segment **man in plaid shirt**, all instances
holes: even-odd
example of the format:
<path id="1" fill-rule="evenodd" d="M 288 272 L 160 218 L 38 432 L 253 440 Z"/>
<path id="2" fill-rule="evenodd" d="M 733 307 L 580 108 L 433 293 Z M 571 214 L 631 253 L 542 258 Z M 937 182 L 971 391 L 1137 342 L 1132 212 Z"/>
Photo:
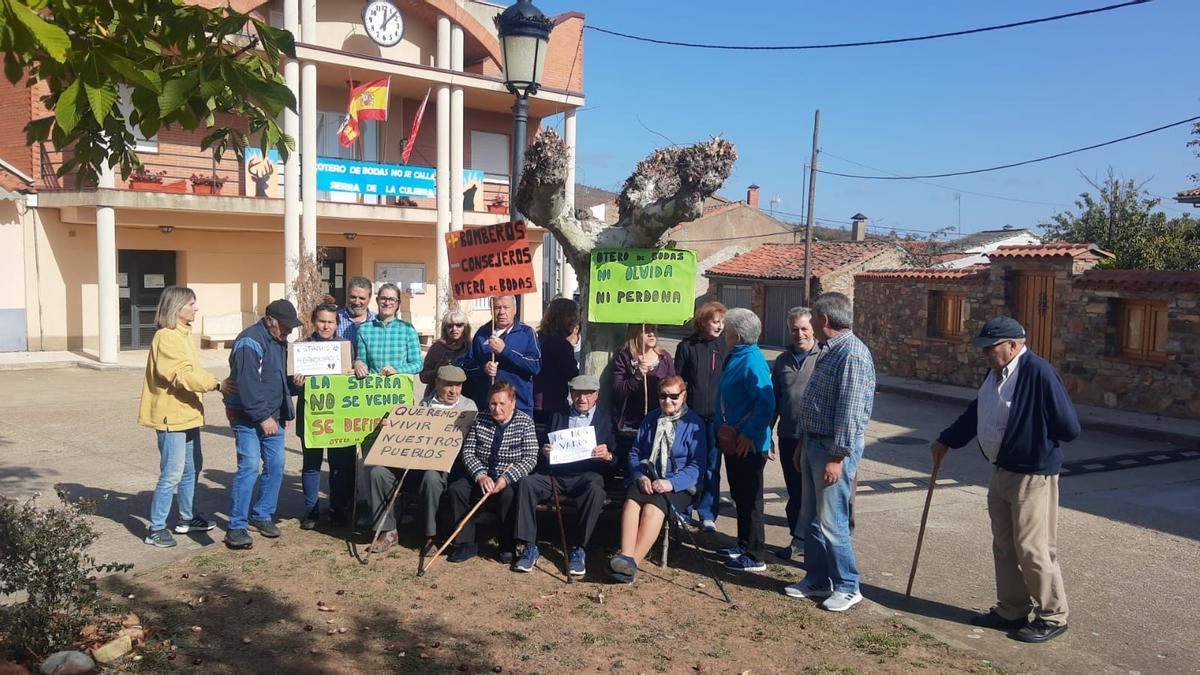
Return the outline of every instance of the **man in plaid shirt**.
<path id="1" fill-rule="evenodd" d="M 863 453 L 865 433 L 873 406 L 875 375 L 872 357 L 868 349 L 851 331 L 853 315 L 850 298 L 840 293 L 833 292 L 820 295 L 813 304 L 811 322 L 822 351 L 800 405 L 800 425 L 804 434 L 794 459 L 799 460 L 803 484 L 800 528 L 807 524 L 804 538 L 806 575 L 802 581 L 785 587 L 785 593 L 791 597 L 824 599 L 822 607 L 831 611 L 845 611 L 861 601 L 858 572 L 850 535 L 850 504 L 855 474 Z"/>
<path id="2" fill-rule="evenodd" d="M 379 311 L 376 317 L 360 326 L 357 333 L 354 366 L 354 374 L 360 378 L 374 372 L 386 376 L 396 374 L 415 374 L 421 371 L 423 363 L 418 335 L 412 325 L 398 318 L 400 292 L 396 284 L 386 283 L 379 288 L 376 299 Z"/>
<path id="3" fill-rule="evenodd" d="M 491 494 L 499 500 L 501 516 L 501 543 L 500 562 L 510 565 L 515 558 L 514 542 L 515 484 L 535 468 L 540 447 L 532 418 L 516 408 L 517 396 L 513 384 L 497 381 L 491 388 L 488 399 L 488 414 L 480 414 L 468 430 L 448 488 L 454 521 L 458 523 L 484 494 Z M 464 562 L 478 554 L 474 523 L 467 523 L 460 532 L 448 557 L 449 562 Z"/>

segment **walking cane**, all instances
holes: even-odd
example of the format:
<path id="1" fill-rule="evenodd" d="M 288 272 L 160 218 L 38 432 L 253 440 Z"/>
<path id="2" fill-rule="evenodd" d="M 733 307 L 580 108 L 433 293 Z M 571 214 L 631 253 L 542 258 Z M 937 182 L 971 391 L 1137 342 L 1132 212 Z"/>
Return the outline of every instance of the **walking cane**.
<path id="1" fill-rule="evenodd" d="M 368 547 L 366 555 L 360 562 L 364 565 L 368 564 L 375 543 L 378 539 L 382 529 L 386 514 L 392 510 L 395 502 L 400 492 L 404 481 L 410 470 L 406 468 L 397 483 L 384 509 L 378 516 L 377 524 L 371 541 L 371 545 Z"/>
<path id="2" fill-rule="evenodd" d="M 423 577 L 430 567 L 439 557 L 442 553 L 453 541 L 465 526 L 466 524 L 493 493 L 489 491 L 483 494 L 481 498 L 459 523 L 455 529 L 449 536 L 445 542 L 435 551 L 430 562 L 426 563 L 423 560 L 421 566 L 417 574 L 418 577 Z M 498 472 L 498 475 L 502 476 L 512 467 L 511 463 Z"/>
<path id="3" fill-rule="evenodd" d="M 567 558 L 567 571 L 566 575 L 568 584 L 573 584 L 574 579 L 570 573 L 570 569 L 569 552 L 567 548 L 567 541 L 565 529 L 560 502 L 558 486 L 555 477 L 551 471 L 549 476 L 552 490 L 552 495 L 559 526 L 563 553 L 565 558 Z"/>
<path id="4" fill-rule="evenodd" d="M 906 590 L 906 598 L 911 597 L 911 593 L 916 573 L 932 497 L 938 474 L 942 456 L 937 456 L 934 461 L 931 473 L 917 540 L 911 569 Z"/>

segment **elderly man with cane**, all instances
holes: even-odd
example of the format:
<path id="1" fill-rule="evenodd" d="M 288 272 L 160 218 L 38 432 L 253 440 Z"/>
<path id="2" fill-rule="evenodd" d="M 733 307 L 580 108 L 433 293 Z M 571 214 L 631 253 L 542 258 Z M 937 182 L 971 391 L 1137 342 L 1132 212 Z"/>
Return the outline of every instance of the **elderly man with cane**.
<path id="1" fill-rule="evenodd" d="M 545 442 L 537 470 L 517 484 L 515 538 L 524 544 L 521 557 L 514 563 L 513 570 L 519 572 L 530 572 L 538 560 L 536 510 L 538 504 L 553 494 L 561 528 L 563 522 L 558 500 L 559 495 L 574 499 L 577 510 L 577 525 L 570 534 L 562 533 L 567 561 L 568 575 L 583 577 L 586 572 L 586 548 L 602 512 L 605 496 L 604 477 L 612 472 L 616 462 L 615 432 L 609 415 L 596 407 L 599 387 L 599 379 L 591 375 L 578 375 L 568 382 L 572 404 L 568 409 L 554 412 L 546 431 L 551 432 L 591 426 L 594 430 L 596 444 L 590 458 L 557 465 L 550 465 L 551 444 Z"/>
<path id="2" fill-rule="evenodd" d="M 1008 631 L 1013 639 L 1037 644 L 1056 638 L 1067 630 L 1068 605 L 1056 552 L 1058 481 L 1063 455 L 1058 443 L 1073 441 L 1081 432 L 1076 410 L 1057 372 L 1047 361 L 1025 348 L 1025 329 L 1011 317 L 997 317 L 988 321 L 972 344 L 981 350 L 989 369 L 977 397 L 951 426 L 942 432 L 931 447 L 934 463 L 938 464 L 949 448 L 961 448 L 976 439 L 984 456 L 994 467 L 988 490 L 988 510 L 992 528 L 997 604 L 987 612 L 971 618 L 972 625 Z"/>
<path id="3" fill-rule="evenodd" d="M 375 466 L 370 469 L 370 502 L 371 512 L 378 521 L 376 528 L 377 532 L 369 553 L 384 553 L 397 543 L 398 537 L 394 512 L 394 503 L 401 487 L 403 476 L 407 471 L 381 466 Z M 420 402 L 419 406 L 445 410 L 478 411 L 475 403 L 461 394 L 462 387 L 467 377 L 461 368 L 446 365 L 437 369 L 436 377 L 428 395 Z M 420 479 L 419 498 L 426 540 L 421 550 L 422 555 L 427 555 L 435 550 L 434 540 L 437 534 L 437 518 L 438 508 L 447 485 L 447 472 L 433 470 L 422 470 Z"/>

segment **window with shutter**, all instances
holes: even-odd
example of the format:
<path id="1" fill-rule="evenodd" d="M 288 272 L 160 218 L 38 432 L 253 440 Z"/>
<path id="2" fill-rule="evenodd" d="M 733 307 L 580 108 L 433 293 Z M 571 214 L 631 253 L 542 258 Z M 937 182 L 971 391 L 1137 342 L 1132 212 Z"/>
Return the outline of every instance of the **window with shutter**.
<path id="1" fill-rule="evenodd" d="M 929 337 L 945 339 L 959 339 L 965 334 L 965 294 L 959 293 L 939 291 L 930 291 L 928 301 L 928 312 L 929 316 L 927 333 Z"/>
<path id="2" fill-rule="evenodd" d="M 1166 301 L 1121 300 L 1120 305 L 1120 339 L 1119 344 L 1121 356 L 1131 359 L 1161 362 L 1167 358 L 1168 315 Z"/>

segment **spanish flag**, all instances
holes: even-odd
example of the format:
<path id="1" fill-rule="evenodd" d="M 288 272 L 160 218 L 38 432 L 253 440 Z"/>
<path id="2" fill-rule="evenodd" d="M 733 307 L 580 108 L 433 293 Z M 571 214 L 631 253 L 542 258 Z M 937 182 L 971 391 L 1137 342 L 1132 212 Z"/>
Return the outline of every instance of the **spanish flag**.
<path id="1" fill-rule="evenodd" d="M 390 78 L 382 78 L 377 80 L 365 83 L 352 89 L 347 115 L 338 133 L 339 140 L 342 145 L 347 147 L 352 146 L 360 134 L 360 123 L 366 120 L 386 121 L 390 88 Z"/>

